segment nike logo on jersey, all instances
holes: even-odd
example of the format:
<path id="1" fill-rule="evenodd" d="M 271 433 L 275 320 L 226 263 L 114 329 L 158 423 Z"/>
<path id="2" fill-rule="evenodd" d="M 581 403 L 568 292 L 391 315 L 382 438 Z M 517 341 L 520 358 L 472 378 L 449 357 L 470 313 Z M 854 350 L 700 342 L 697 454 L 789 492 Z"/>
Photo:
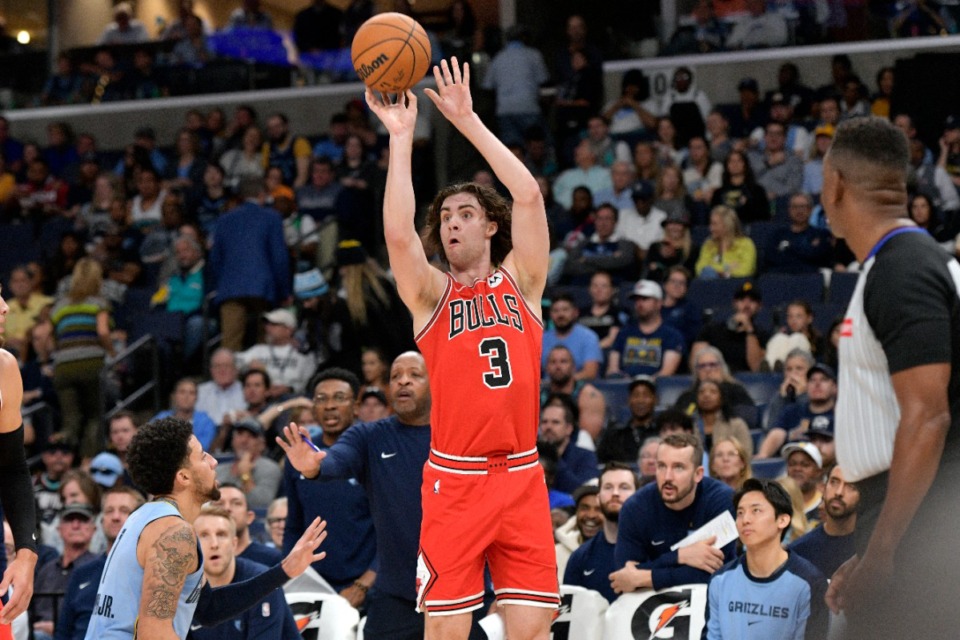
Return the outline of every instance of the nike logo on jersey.
<path id="1" fill-rule="evenodd" d="M 89 580 L 88 582 L 82 583 L 78 586 L 78 589 L 83 589 L 90 585 L 91 583 Z"/>
<path id="2" fill-rule="evenodd" d="M 393 457 L 398 454 L 395 452 L 389 453 L 383 452 L 381 454 L 381 458 L 384 459 L 388 459 Z"/>
<path id="3" fill-rule="evenodd" d="M 661 540 L 659 541 L 651 541 L 651 544 L 654 546 L 658 546 L 664 544 L 665 540 Z"/>
<path id="4" fill-rule="evenodd" d="M 748 621 L 748 626 L 751 626 L 760 622 L 762 622 L 762 620 L 754 620 L 752 621 Z"/>
<path id="5" fill-rule="evenodd" d="M 204 626 L 201 624 L 197 624 L 195 625 L 191 625 L 190 628 L 191 631 L 195 631 L 202 628 Z"/>
<path id="6" fill-rule="evenodd" d="M 585 570 L 583 571 L 583 575 L 586 576 L 592 575 L 595 571 L 595 569 L 591 569 L 589 570 Z"/>

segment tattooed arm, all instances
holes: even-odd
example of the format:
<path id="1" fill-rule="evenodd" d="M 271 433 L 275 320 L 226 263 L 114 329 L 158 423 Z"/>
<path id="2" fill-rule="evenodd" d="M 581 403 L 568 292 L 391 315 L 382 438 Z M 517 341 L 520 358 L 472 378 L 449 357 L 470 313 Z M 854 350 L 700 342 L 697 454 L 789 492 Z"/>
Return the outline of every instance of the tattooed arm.
<path id="1" fill-rule="evenodd" d="M 164 517 L 153 522 L 145 528 L 138 543 L 137 554 L 144 571 L 136 633 L 138 637 L 154 639 L 177 639 L 173 626 L 173 620 L 187 575 L 198 569 L 197 545 L 194 530 L 188 523 L 177 517 Z"/>

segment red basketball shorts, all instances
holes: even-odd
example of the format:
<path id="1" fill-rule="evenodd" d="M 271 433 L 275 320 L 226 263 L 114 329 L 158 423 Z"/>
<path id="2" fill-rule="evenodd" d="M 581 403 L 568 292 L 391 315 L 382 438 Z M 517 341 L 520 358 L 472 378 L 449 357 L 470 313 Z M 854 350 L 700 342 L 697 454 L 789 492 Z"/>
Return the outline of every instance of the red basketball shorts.
<path id="1" fill-rule="evenodd" d="M 541 467 L 537 461 L 536 449 L 522 454 L 484 458 L 457 458 L 432 451 L 424 467 L 422 491 L 423 516 L 417 574 L 418 610 L 434 615 L 450 615 L 468 612 L 482 607 L 484 594 L 484 563 L 488 563 L 498 603 L 555 608 L 559 602 L 556 558 L 546 485 Z"/>

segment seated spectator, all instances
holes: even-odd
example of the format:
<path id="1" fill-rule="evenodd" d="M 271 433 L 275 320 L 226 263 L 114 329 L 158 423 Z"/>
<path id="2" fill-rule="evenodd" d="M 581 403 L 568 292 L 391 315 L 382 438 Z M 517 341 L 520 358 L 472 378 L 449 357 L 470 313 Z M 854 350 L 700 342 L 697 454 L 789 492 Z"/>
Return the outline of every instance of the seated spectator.
<path id="1" fill-rule="evenodd" d="M 812 528 L 813 523 L 819 520 L 819 511 L 822 500 L 822 486 L 823 460 L 818 448 L 808 441 L 791 442 L 783 448 L 784 457 L 787 463 L 787 474 L 797 485 L 801 493 L 803 501 L 802 510 Z"/>
<path id="2" fill-rule="evenodd" d="M 601 190 L 595 194 L 596 201 L 602 203 L 610 202 L 617 210 L 629 209 L 634 207 L 631 188 L 636 180 L 636 172 L 628 153 L 627 160 L 615 160 L 610 165 L 610 172 L 612 185 L 610 189 Z"/>
<path id="3" fill-rule="evenodd" d="M 691 370 L 694 376 L 693 384 L 679 396 L 673 407 L 692 415 L 696 411 L 696 407 L 700 383 L 709 381 L 718 384 L 725 400 L 734 413 L 738 414 L 744 407 L 753 407 L 755 403 L 745 388 L 731 373 L 722 352 L 714 346 L 705 345 L 696 349 L 691 356 Z"/>
<path id="4" fill-rule="evenodd" d="M 597 457 L 600 462 L 607 463 L 614 461 L 629 463 L 637 461 L 642 444 L 648 439 L 658 435 L 658 431 L 653 422 L 654 412 L 657 405 L 657 392 L 655 379 L 647 375 L 637 375 L 631 381 L 628 388 L 628 404 L 630 416 L 626 422 L 621 424 L 612 420 L 608 422 L 597 443 Z"/>
<path id="5" fill-rule="evenodd" d="M 149 99 L 164 96 L 169 93 L 165 79 L 155 68 L 153 53 L 145 49 L 137 49 L 133 56 L 133 68 L 124 76 L 131 99 Z"/>
<path id="6" fill-rule="evenodd" d="M 194 9 L 194 0 L 179 0 L 178 5 L 178 15 L 177 19 L 162 26 L 159 35 L 160 40 L 171 40 L 175 41 L 182 40 L 187 34 L 185 23 L 190 16 L 195 16 Z M 201 21 L 201 27 L 205 33 L 210 31 L 209 27 Z"/>
<path id="7" fill-rule="evenodd" d="M 26 179 L 17 185 L 16 190 L 19 208 L 19 216 L 37 225 L 41 225 L 52 218 L 62 215 L 65 211 L 67 206 L 68 185 L 52 174 L 48 162 L 39 157 L 27 162 Z"/>
<path id="8" fill-rule="evenodd" d="M 667 216 L 666 212 L 654 206 L 655 192 L 653 185 L 646 181 L 640 181 L 631 188 L 633 207 L 619 211 L 616 233 L 633 242 L 639 249 L 643 259 L 653 243 L 660 241 L 664 235 L 663 223 Z"/>
<path id="9" fill-rule="evenodd" d="M 362 422 L 373 422 L 388 417 L 391 413 L 385 393 L 377 387 L 365 387 L 361 393 L 360 406 L 358 410 L 358 419 Z M 293 420 L 294 423 L 300 424 L 298 420 Z"/>
<path id="10" fill-rule="evenodd" d="M 160 174 L 154 169 L 150 167 L 143 167 L 139 171 L 136 181 L 137 192 L 131 202 L 131 218 L 135 227 L 145 234 L 150 231 L 152 227 L 159 225 L 162 219 L 162 207 L 168 191 L 162 187 Z"/>
<path id="11" fill-rule="evenodd" d="M 658 161 L 662 167 L 673 166 L 677 167 L 682 165 L 686 159 L 686 151 L 677 139 L 677 132 L 676 127 L 669 116 L 664 116 L 658 119 L 656 131 L 656 137 L 653 143 Z"/>
<path id="12" fill-rule="evenodd" d="M 189 191 L 203 184 L 207 161 L 201 156 L 201 142 L 198 135 L 194 132 L 184 128 L 178 132 L 175 147 L 175 162 L 171 164 L 165 177 L 169 188 L 174 188 Z"/>
<path id="13" fill-rule="evenodd" d="M 769 235 L 764 255 L 765 271 L 773 273 L 815 273 L 830 266 L 833 250 L 830 231 L 810 226 L 813 204 L 810 196 L 805 193 L 796 193 L 789 197 L 789 224 L 779 225 Z"/>
<path id="14" fill-rule="evenodd" d="M 541 383 L 540 400 L 541 408 L 550 403 L 551 398 L 561 394 L 569 397 L 576 407 L 580 432 L 589 435 L 590 446 L 600 435 L 606 421 L 606 403 L 604 395 L 594 386 L 584 380 L 577 380 L 574 376 L 575 371 L 573 355 L 566 346 L 558 345 L 549 350 L 544 370 L 546 376 Z M 578 439 L 578 443 L 586 448 L 585 443 Z"/>
<path id="15" fill-rule="evenodd" d="M 705 449 L 712 448 L 715 436 L 719 439 L 730 437 L 734 437 L 750 455 L 753 451 L 753 444 L 749 429 L 744 420 L 734 415 L 728 402 L 724 397 L 720 384 L 711 380 L 706 380 L 698 383 L 696 403 L 696 410 L 693 416 L 699 434 L 704 443 Z"/>
<path id="16" fill-rule="evenodd" d="M 680 168 L 676 165 L 671 164 L 663 168 L 657 181 L 655 189 L 656 193 L 654 206 L 670 215 L 685 214 L 689 215 L 689 211 L 694 208 L 694 203 L 687 193 Z"/>
<path id="17" fill-rule="evenodd" d="M 911 37 L 945 35 L 948 31 L 946 23 L 936 10 L 936 5 L 930 4 L 923 0 L 916 2 L 900 3 L 894 4 L 894 13 L 889 21 L 890 32 L 896 37 Z"/>
<path id="18" fill-rule="evenodd" d="M 98 44 L 103 45 L 120 45 L 147 42 L 150 38 L 143 23 L 133 17 L 132 5 L 128 2 L 121 2 L 113 7 L 114 21 L 107 25 L 99 37 Z"/>
<path id="19" fill-rule="evenodd" d="M 661 162 L 656 150 L 655 143 L 649 140 L 642 140 L 635 145 L 634 150 L 634 162 L 637 174 L 638 180 L 642 182 L 649 182 L 651 186 L 655 184 L 662 168 Z"/>
<path id="20" fill-rule="evenodd" d="M 214 451 L 228 450 L 228 439 L 230 435 L 232 426 L 239 421 L 246 418 L 257 418 L 268 410 L 268 394 L 271 384 L 269 374 L 263 369 L 251 368 L 242 374 L 240 381 L 242 388 L 243 408 L 225 413 L 220 423 L 220 428 L 216 438 L 210 448 Z"/>
<path id="21" fill-rule="evenodd" d="M 171 397 L 171 409 L 160 412 L 150 420 L 153 421 L 169 417 L 175 417 L 191 424 L 193 428 L 193 432 L 204 448 L 204 450 L 209 450 L 217 431 L 217 425 L 213 422 L 212 418 L 202 411 L 196 410 L 197 398 L 198 394 L 196 381 L 190 378 L 183 378 L 177 382 Z"/>
<path id="22" fill-rule="evenodd" d="M 555 546 L 557 558 L 558 576 L 562 580 L 568 562 L 573 552 L 587 541 L 600 533 L 602 529 L 604 519 L 600 509 L 598 496 L 599 488 L 596 483 L 588 483 L 577 487 L 572 498 L 574 510 L 574 515 L 564 520 L 562 524 L 555 528 L 554 534 L 557 541 Z"/>
<path id="23" fill-rule="evenodd" d="M 48 77 L 41 92 L 40 99 L 40 104 L 44 106 L 62 105 L 79 103 L 84 100 L 83 94 L 85 83 L 84 76 L 77 72 L 70 56 L 64 52 L 57 55 L 56 72 Z"/>
<path id="24" fill-rule="evenodd" d="M 663 97 L 661 104 L 661 113 L 671 118 L 677 129 L 677 147 L 686 147 L 693 136 L 703 136 L 705 129 L 705 121 L 712 108 L 711 102 L 705 91 L 697 86 L 694 77 L 693 72 L 689 67 L 681 66 L 674 71 L 671 86 Z"/>
<path id="25" fill-rule="evenodd" d="M 724 163 L 724 172 L 721 187 L 714 191 L 711 203 L 713 208 L 723 205 L 734 209 L 741 223 L 746 224 L 756 221 L 765 221 L 771 218 L 770 206 L 765 189 L 757 184 L 754 174 L 749 161 L 745 153 L 735 149 L 730 151 Z"/>
<path id="26" fill-rule="evenodd" d="M 737 530 L 745 551 L 744 555 L 727 564 L 711 578 L 708 586 L 706 621 L 703 637 L 712 640 L 735 638 L 747 640 L 774 638 L 826 638 L 829 616 L 824 600 L 828 581 L 817 568 L 794 552 L 783 549 L 782 542 L 792 521 L 791 502 L 785 490 L 773 480 L 749 479 L 734 497 Z M 757 621 L 756 613 L 743 603 L 762 602 L 765 611 L 781 613 L 761 618 L 762 629 L 752 625 Z"/>
<path id="27" fill-rule="evenodd" d="M 257 420 L 250 418 L 244 418 L 234 424 L 231 437 L 231 447 L 237 458 L 231 465 L 226 463 L 218 466 L 216 471 L 218 480 L 221 484 L 230 483 L 237 485 L 244 492 L 251 509 L 265 509 L 276 496 L 282 481 L 282 471 L 277 463 L 263 455 L 266 448 L 265 435 L 263 428 Z"/>
<path id="28" fill-rule="evenodd" d="M 242 0 L 242 6 L 233 11 L 230 15 L 227 27 L 229 29 L 256 29 L 273 30 L 273 21 L 269 14 L 262 10 L 260 4 L 260 0 Z"/>
<path id="29" fill-rule="evenodd" d="M 806 440 L 808 432 L 812 429 L 833 432 L 834 413 L 837 396 L 837 384 L 835 370 L 819 362 L 807 370 L 807 381 L 806 390 L 807 400 L 806 404 L 794 403 L 784 408 L 780 415 L 773 418 L 768 432 L 761 445 L 756 457 L 762 459 L 776 456 L 785 443 Z"/>
<path id="30" fill-rule="evenodd" d="M 575 166 L 561 172 L 554 181 L 553 192 L 555 200 L 562 205 L 568 208 L 572 205 L 574 187 L 585 186 L 593 193 L 607 189 L 612 189 L 612 181 L 609 169 L 599 165 L 589 141 L 584 140 L 577 145 L 574 151 L 574 160 Z"/>
<path id="31" fill-rule="evenodd" d="M 705 346 L 714 346 L 722 353 L 732 372 L 759 371 L 764 357 L 764 346 L 769 338 L 769 331 L 753 323 L 762 306 L 762 297 L 752 282 L 745 282 L 734 294 L 733 305 L 734 313 L 729 317 L 713 321 L 701 330 L 691 350 L 693 354 Z"/>
<path id="32" fill-rule="evenodd" d="M 631 377 L 642 374 L 656 377 L 673 375 L 678 369 L 684 349 L 683 339 L 679 331 L 670 326 L 664 324 L 661 315 L 663 292 L 659 284 L 649 280 L 639 280 L 635 285 L 630 297 L 634 300 L 636 323 L 625 326 L 614 342 L 608 359 L 607 376 L 627 375 Z"/>
<path id="33" fill-rule="evenodd" d="M 809 303 L 804 300 L 793 300 L 786 306 L 786 325 L 767 342 L 765 360 L 771 371 L 777 371 L 781 369 L 787 356 L 796 348 L 807 352 L 817 358 L 823 354 L 824 350 L 823 338 L 813 324 L 813 310 Z"/>
<path id="34" fill-rule="evenodd" d="M 783 362 L 783 379 L 777 393 L 770 398 L 758 399 L 759 404 L 767 403 L 765 414 L 768 418 L 764 420 L 763 429 L 769 428 L 769 422 L 777 418 L 786 407 L 796 403 L 805 404 L 808 400 L 806 395 L 807 381 L 807 371 L 817 362 L 809 351 L 796 348 L 789 352 Z"/>
<path id="35" fill-rule="evenodd" d="M 578 323 L 593 330 L 597 335 L 601 349 L 607 350 L 611 347 L 619 331 L 629 320 L 629 315 L 619 305 L 618 292 L 610 273 L 604 270 L 598 270 L 591 276 L 588 290 L 591 300 L 590 306 L 581 308 L 579 314 Z"/>
<path id="36" fill-rule="evenodd" d="M 787 23 L 781 13 L 768 11 L 765 0 L 747 0 L 746 4 L 749 12 L 749 16 L 737 22 L 728 37 L 725 44 L 727 49 L 753 49 L 775 47 L 781 47 L 788 44 L 789 36 Z"/>
<path id="37" fill-rule="evenodd" d="M 660 54 L 666 56 L 705 53 L 722 50 L 729 28 L 725 23 L 717 19 L 713 9 L 713 3 L 709 0 L 697 0 L 691 9 L 690 14 L 680 16 L 678 27 Z"/>
<path id="38" fill-rule="evenodd" d="M 710 476 L 726 484 L 735 491 L 739 491 L 742 487 L 744 482 L 752 477 L 751 456 L 748 450 L 744 448 L 740 440 L 732 436 L 720 438 L 715 438 L 709 454 L 709 468 Z"/>
<path id="39" fill-rule="evenodd" d="M 308 177 L 308 170 L 310 165 L 311 153 L 309 142 L 304 137 L 295 135 L 290 130 L 289 121 L 286 115 L 282 113 L 274 113 L 267 118 L 266 125 L 266 140 L 263 146 L 263 161 L 264 167 L 278 167 L 282 170 L 283 178 L 283 183 L 295 189 L 306 184 Z M 258 0 L 245 0 L 245 2 L 253 1 L 259 4 Z"/>
<path id="40" fill-rule="evenodd" d="M 722 186 L 723 172 L 723 167 L 722 163 L 712 158 L 706 139 L 701 134 L 690 138 L 687 148 L 688 155 L 683 167 L 682 181 L 689 196 L 692 200 L 692 209 L 696 211 L 708 211 L 715 190 Z"/>
<path id="41" fill-rule="evenodd" d="M 907 183 L 913 192 L 926 194 L 931 200 L 936 210 L 940 212 L 945 219 L 949 219 L 956 213 L 960 212 L 960 193 L 947 172 L 945 167 L 925 160 L 925 154 L 929 152 L 919 139 L 913 139 L 909 141 L 910 149 L 910 163 Z"/>
<path id="42" fill-rule="evenodd" d="M 613 178 L 613 166 L 618 162 L 630 163 L 632 156 L 629 145 L 622 141 L 616 141 L 610 136 L 609 125 L 608 121 L 601 115 L 593 115 L 586 121 L 586 135 L 584 139 L 588 141 L 601 166 L 611 168 L 611 177 Z M 635 179 L 631 172 L 629 179 L 622 179 L 620 189 L 622 190 L 629 186 Z M 598 201 L 603 202 L 604 192 L 597 192 Z"/>
<path id="43" fill-rule="evenodd" d="M 37 570 L 34 586 L 36 593 L 60 593 L 64 592 L 75 569 L 96 559 L 96 555 L 90 552 L 90 544 L 96 529 L 93 506 L 85 504 L 70 504 L 65 506 L 60 513 L 58 532 L 63 542 L 63 552 L 55 559 L 45 564 Z M 53 637 L 55 624 L 54 611 L 54 597 L 36 596 L 32 603 L 33 636 L 39 640 L 49 640 Z"/>
<path id="44" fill-rule="evenodd" d="M 789 550 L 804 558 L 819 569 L 826 576 L 832 576 L 843 563 L 856 554 L 854 536 L 860 499 L 860 490 L 856 484 L 845 481 L 843 472 L 839 465 L 834 465 L 830 472 L 824 489 L 822 514 L 823 518 L 819 525 L 790 544 Z"/>
<path id="45" fill-rule="evenodd" d="M 597 591 L 612 603 L 617 597 L 611 586 L 609 575 L 618 568 L 615 562 L 615 547 L 617 539 L 619 515 L 625 501 L 635 493 L 639 486 L 639 478 L 626 464 L 613 462 L 606 465 L 599 476 L 599 491 L 597 495 L 600 511 L 603 517 L 602 530 L 587 540 L 572 553 L 563 572 L 562 584 L 578 586 Z"/>
<path id="46" fill-rule="evenodd" d="M 704 475 L 702 444 L 697 436 L 690 434 L 678 434 L 665 437 L 657 450 L 656 484 L 647 485 L 635 494 L 624 504 L 619 517 L 619 529 L 615 552 L 616 566 L 621 568 L 611 575 L 613 590 L 619 594 L 645 589 L 659 590 L 681 584 L 705 583 L 724 563 L 734 558 L 735 543 L 731 542 L 720 549 L 713 547 L 714 537 L 671 551 L 672 546 L 725 511 L 731 511 L 733 492 L 728 486 Z"/>
<path id="47" fill-rule="evenodd" d="M 293 393 L 302 393 L 316 368 L 316 358 L 311 354 L 304 354 L 299 351 L 294 340 L 294 333 L 297 327 L 296 319 L 291 312 L 285 309 L 277 309 L 264 314 L 266 342 L 256 345 L 245 351 L 236 354 L 237 361 L 242 366 L 249 366 L 259 362 L 270 375 L 273 384 L 268 391 L 268 397 L 276 398 Z"/>
<path id="48" fill-rule="evenodd" d="M 697 276 L 705 279 L 739 277 L 750 277 L 756 273 L 756 248 L 752 240 L 743 233 L 740 220 L 734 210 L 724 204 L 713 207 L 710 216 L 710 235 L 702 246 L 696 266 Z"/>
<path id="49" fill-rule="evenodd" d="M 764 144 L 763 150 L 750 151 L 749 158 L 757 184 L 765 190 L 768 200 L 775 201 L 800 191 L 802 186 L 803 164 L 799 157 L 786 146 L 786 128 L 782 122 L 770 121 L 765 125 Z"/>
<path id="50" fill-rule="evenodd" d="M 343 12 L 333 4 L 324 0 L 316 0 L 296 14 L 293 27 L 293 38 L 299 53 L 310 53 L 331 50 L 340 48 L 342 44 L 341 28 L 343 20 Z"/>
<path id="51" fill-rule="evenodd" d="M 568 256 L 564 264 L 564 272 L 573 284 L 582 284 L 598 271 L 602 270 L 611 274 L 616 281 L 629 280 L 636 276 L 638 269 L 638 247 L 631 241 L 619 236 L 616 232 L 618 217 L 618 210 L 611 203 L 603 203 L 597 209 L 594 215 L 594 232 L 589 238 L 585 238 L 568 249 Z"/>
<path id="52" fill-rule="evenodd" d="M 224 173 L 224 184 L 231 189 L 235 189 L 244 180 L 260 181 L 264 176 L 265 170 L 262 161 L 262 134 L 259 128 L 252 125 L 245 128 L 238 147 L 229 149 L 221 156 L 219 163 Z"/>
<path id="53" fill-rule="evenodd" d="M 48 319 L 50 307 L 55 303 L 53 298 L 45 295 L 35 288 L 34 272 L 29 266 L 21 265 L 11 269 L 9 276 L 9 293 L 5 300 L 9 308 L 6 319 L 4 337 L 8 348 L 21 353 L 26 347 L 27 333 L 31 327 Z"/>
<path id="54" fill-rule="evenodd" d="M 561 492 L 572 493 L 578 486 L 597 477 L 597 458 L 593 451 L 578 446 L 574 440 L 575 420 L 573 413 L 567 406 L 547 405 L 541 410 L 538 440 L 555 446 L 560 457 L 555 478 L 552 486 Z"/>
<path id="55" fill-rule="evenodd" d="M 124 469 L 122 483 L 132 488 L 133 482 L 128 473 L 126 456 L 131 440 L 138 430 L 138 425 L 132 412 L 125 410 L 120 410 L 112 415 L 108 421 L 107 428 L 107 448 L 120 459 Z"/>
<path id="56" fill-rule="evenodd" d="M 833 125 L 818 125 L 814 131 L 814 141 L 809 153 L 809 157 L 805 160 L 802 186 L 801 191 L 818 201 L 822 192 L 823 180 L 822 170 L 824 157 L 832 142 L 834 131 Z"/>
<path id="57" fill-rule="evenodd" d="M 656 481 L 656 456 L 661 440 L 660 436 L 650 436 L 642 443 L 638 457 L 637 464 L 639 470 L 640 482 L 641 487 Z"/>
<path id="58" fill-rule="evenodd" d="M 658 101 L 650 96 L 648 81 L 639 69 L 631 69 L 624 73 L 621 83 L 621 92 L 620 96 L 604 105 L 602 109 L 602 115 L 610 124 L 610 134 L 616 138 L 630 142 L 637 140 L 647 131 L 655 129 L 659 108 Z"/>
<path id="59" fill-rule="evenodd" d="M 238 378 L 238 371 L 233 353 L 229 349 L 220 348 L 213 352 L 210 358 L 210 371 L 211 379 L 198 385 L 196 409 L 207 413 L 217 425 L 223 424 L 226 415 L 243 410 L 246 406 L 242 385 Z"/>
<path id="60" fill-rule="evenodd" d="M 665 324 L 674 328 L 682 334 L 686 351 L 692 346 L 700 329 L 702 311 L 691 301 L 687 297 L 689 282 L 692 277 L 691 271 L 682 265 L 675 265 L 666 270 L 663 286 L 664 297 L 661 313 Z M 685 230 L 685 234 L 689 240 L 689 233 Z"/>
<path id="61" fill-rule="evenodd" d="M 947 225 L 942 222 L 941 218 L 930 197 L 922 193 L 918 193 L 909 199 L 908 210 L 909 217 L 919 227 L 927 232 L 941 243 L 945 250 L 952 254 L 956 254 L 956 238 L 951 236 L 953 229 L 947 229 Z M 956 222 L 952 222 L 951 226 L 956 226 Z"/>
<path id="62" fill-rule="evenodd" d="M 47 144 L 42 150 L 42 157 L 46 161 L 52 175 L 59 177 L 65 176 L 67 167 L 79 163 L 80 158 L 74 145 L 74 133 L 68 122 L 51 122 L 46 126 L 47 138 Z"/>
<path id="63" fill-rule="evenodd" d="M 283 544 L 283 534 L 288 508 L 288 504 L 286 496 L 273 500 L 267 510 L 266 520 L 268 531 L 270 535 L 270 541 L 275 548 L 282 548 Z"/>
<path id="64" fill-rule="evenodd" d="M 730 135 L 730 122 L 724 110 L 716 107 L 708 115 L 706 122 L 706 131 L 705 138 L 709 144 L 710 157 L 712 161 L 720 163 L 722 172 L 726 160 L 734 146 L 734 141 Z M 721 172 L 721 185 L 724 177 Z"/>
<path id="65" fill-rule="evenodd" d="M 579 312 L 571 295 L 562 294 L 553 298 L 550 308 L 550 319 L 553 327 L 543 332 L 543 358 L 540 366 L 545 366 L 547 354 L 557 345 L 567 346 L 573 356 L 576 369 L 575 380 L 594 380 L 599 374 L 603 355 L 599 345 L 599 341 L 595 333 L 577 322 Z"/>
<path id="66" fill-rule="evenodd" d="M 810 150 L 812 143 L 809 131 L 802 126 L 794 123 L 794 107 L 789 96 L 779 91 L 769 95 L 768 99 L 770 116 L 768 124 L 774 122 L 782 124 L 785 136 L 783 146 L 785 150 L 803 159 L 807 156 Z M 749 144 L 762 153 L 766 148 L 766 127 L 759 127 L 750 134 Z M 755 166 L 756 176 L 760 175 Z"/>

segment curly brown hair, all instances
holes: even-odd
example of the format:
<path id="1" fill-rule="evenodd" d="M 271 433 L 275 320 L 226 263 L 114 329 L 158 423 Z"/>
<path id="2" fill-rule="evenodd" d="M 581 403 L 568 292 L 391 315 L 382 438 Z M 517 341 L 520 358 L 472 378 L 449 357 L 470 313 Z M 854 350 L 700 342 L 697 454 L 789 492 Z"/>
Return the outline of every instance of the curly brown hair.
<path id="1" fill-rule="evenodd" d="M 500 265 L 512 248 L 511 222 L 512 218 L 512 203 L 493 189 L 473 182 L 452 184 L 441 190 L 436 196 L 428 212 L 425 226 L 422 232 L 423 241 L 428 252 L 437 254 L 444 263 L 449 264 L 442 245 L 440 234 L 440 210 L 446 198 L 461 193 L 467 193 L 476 197 L 487 219 L 498 224 L 497 230 L 491 239 L 491 261 L 493 265 Z"/>

